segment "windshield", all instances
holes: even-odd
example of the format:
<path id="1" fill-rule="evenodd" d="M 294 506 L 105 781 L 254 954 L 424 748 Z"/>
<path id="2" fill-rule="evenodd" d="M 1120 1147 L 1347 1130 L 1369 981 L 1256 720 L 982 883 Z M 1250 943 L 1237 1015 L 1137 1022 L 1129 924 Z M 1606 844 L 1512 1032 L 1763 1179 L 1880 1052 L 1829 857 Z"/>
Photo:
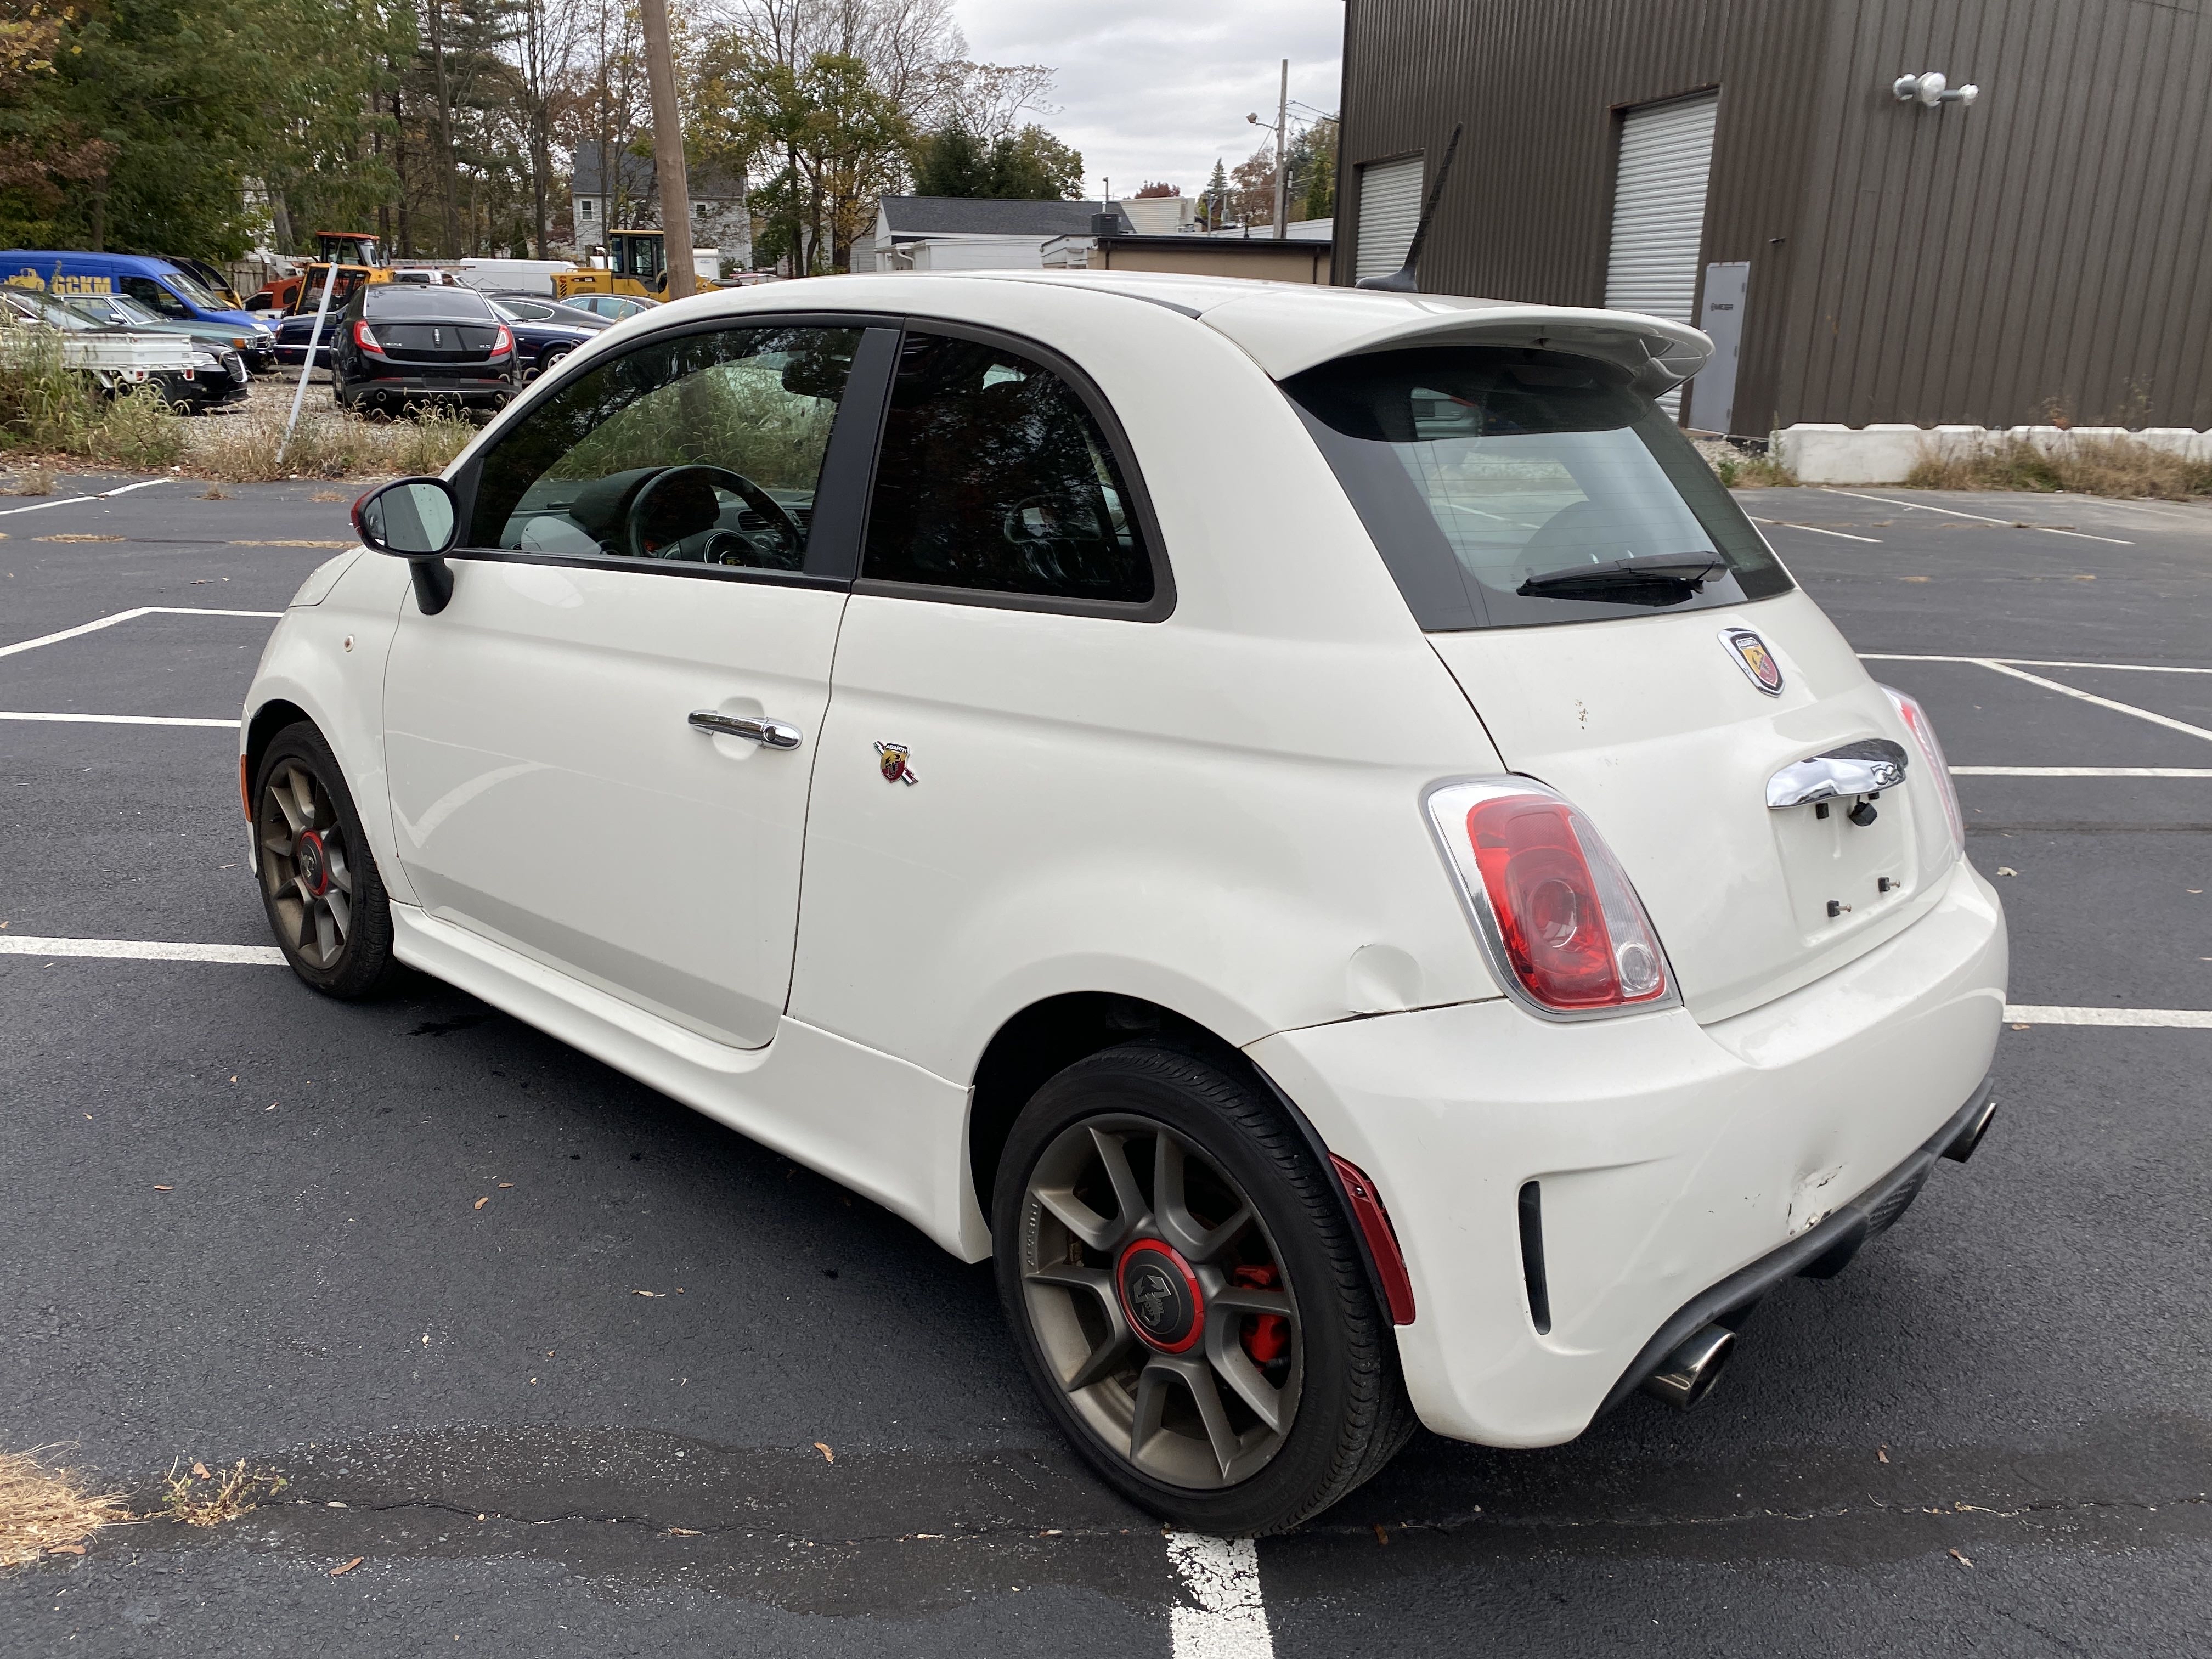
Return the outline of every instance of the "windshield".
<path id="1" fill-rule="evenodd" d="M 1610 364 L 1530 348 L 1446 347 L 1372 354 L 1333 361 L 1284 384 L 1353 503 L 1423 629 L 1432 631 L 1576 622 L 1743 602 L 1788 590 L 1790 578 L 1676 425 Z M 1533 580 L 1595 571 L 1625 560 L 1713 567 L 1698 582 L 1656 583 L 1616 571 L 1568 584 Z"/>
<path id="2" fill-rule="evenodd" d="M 218 311 L 230 308 L 227 301 L 213 293 L 204 285 L 186 272 L 173 269 L 163 275 L 162 280 L 197 307 L 207 311 Z"/>

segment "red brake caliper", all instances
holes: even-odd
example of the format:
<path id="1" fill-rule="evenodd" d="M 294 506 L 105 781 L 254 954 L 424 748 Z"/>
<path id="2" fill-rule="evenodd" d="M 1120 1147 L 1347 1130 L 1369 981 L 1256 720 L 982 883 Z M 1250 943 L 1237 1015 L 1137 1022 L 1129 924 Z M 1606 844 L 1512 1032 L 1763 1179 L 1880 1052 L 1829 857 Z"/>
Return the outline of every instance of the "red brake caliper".
<path id="1" fill-rule="evenodd" d="M 1241 1337 L 1243 1348 L 1256 1365 L 1264 1366 L 1285 1355 L 1289 1345 L 1289 1322 L 1279 1314 L 1248 1315 Z M 1273 1265 L 1237 1267 L 1231 1274 L 1231 1284 L 1241 1287 L 1273 1290 L 1279 1286 L 1279 1275 Z"/>

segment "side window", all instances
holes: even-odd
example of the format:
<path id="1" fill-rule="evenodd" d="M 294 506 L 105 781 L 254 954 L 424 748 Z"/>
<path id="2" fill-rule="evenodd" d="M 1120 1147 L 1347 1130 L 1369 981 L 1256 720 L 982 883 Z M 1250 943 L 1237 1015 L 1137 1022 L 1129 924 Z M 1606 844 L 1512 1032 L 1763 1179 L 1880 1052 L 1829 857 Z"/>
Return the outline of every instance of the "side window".
<path id="1" fill-rule="evenodd" d="M 904 339 L 881 447 L 863 563 L 863 576 L 884 580 L 1063 599 L 1144 603 L 1154 595 L 1153 570 L 1117 464 L 1098 426 L 1073 389 L 1046 366 L 1001 347 L 910 330 Z"/>
<path id="2" fill-rule="evenodd" d="M 184 302 L 162 284 L 150 278 L 143 276 L 126 276 L 119 280 L 124 291 L 166 317 L 181 319 L 190 315 Z"/>
<path id="3" fill-rule="evenodd" d="M 469 544 L 568 556 L 799 570 L 803 565 L 818 479 L 860 332 L 852 329 L 772 327 L 729 330 L 657 340 L 592 369 L 532 409 L 486 459 L 479 477 Z"/>

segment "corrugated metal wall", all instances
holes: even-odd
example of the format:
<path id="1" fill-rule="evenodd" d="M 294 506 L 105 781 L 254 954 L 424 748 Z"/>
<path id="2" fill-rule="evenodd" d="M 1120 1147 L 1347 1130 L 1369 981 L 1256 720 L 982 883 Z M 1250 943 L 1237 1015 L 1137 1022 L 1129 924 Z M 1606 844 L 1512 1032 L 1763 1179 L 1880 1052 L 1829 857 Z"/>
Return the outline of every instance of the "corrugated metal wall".
<path id="1" fill-rule="evenodd" d="M 1348 0 L 1339 225 L 1356 225 L 1360 163 L 1442 147 L 1456 119 L 1468 132 L 1424 258 L 1423 285 L 1434 290 L 1592 305 L 1602 297 L 1618 127 L 1623 108 L 1717 87 L 1721 94 L 1703 260 L 1751 262 L 1735 425 L 1753 431 L 1796 420 L 2026 422 L 2060 410 L 2077 422 L 2212 427 L 2212 28 L 2200 0 Z M 1897 75 L 1928 69 L 1984 88 L 1972 110 L 1899 106 L 1887 90 Z M 1340 238 L 1339 280 L 1348 280 L 1357 247 Z"/>

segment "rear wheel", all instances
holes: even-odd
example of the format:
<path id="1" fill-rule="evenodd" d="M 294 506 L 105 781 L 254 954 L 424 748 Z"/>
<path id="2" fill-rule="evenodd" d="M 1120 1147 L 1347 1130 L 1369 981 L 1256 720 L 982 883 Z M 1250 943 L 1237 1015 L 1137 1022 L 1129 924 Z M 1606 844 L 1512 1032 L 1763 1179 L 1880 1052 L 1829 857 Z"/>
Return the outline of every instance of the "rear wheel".
<path id="1" fill-rule="evenodd" d="M 1039 1395 L 1084 1455 L 1127 1498 L 1178 1525 L 1227 1535 L 1279 1531 L 1323 1510 L 1382 1468 L 1413 1430 L 1390 1332 L 1334 1188 L 1307 1144 L 1248 1080 L 1192 1054 L 1135 1044 L 1089 1057 L 1048 1080 L 1022 1113 L 1002 1156 L 994 1207 L 995 1263 L 1001 1301 Z"/>
<path id="2" fill-rule="evenodd" d="M 279 732 L 263 757 L 253 793 L 253 830 L 259 884 L 272 930 L 295 974 L 316 990 L 346 1000 L 371 995 L 382 986 L 393 970 L 392 921 L 386 893 L 345 781 L 325 739 L 312 724 L 301 721 Z"/>
<path id="3" fill-rule="evenodd" d="M 546 350 L 539 358 L 536 372 L 540 376 L 551 373 L 571 354 L 574 347 L 568 345 L 556 345 Z"/>

